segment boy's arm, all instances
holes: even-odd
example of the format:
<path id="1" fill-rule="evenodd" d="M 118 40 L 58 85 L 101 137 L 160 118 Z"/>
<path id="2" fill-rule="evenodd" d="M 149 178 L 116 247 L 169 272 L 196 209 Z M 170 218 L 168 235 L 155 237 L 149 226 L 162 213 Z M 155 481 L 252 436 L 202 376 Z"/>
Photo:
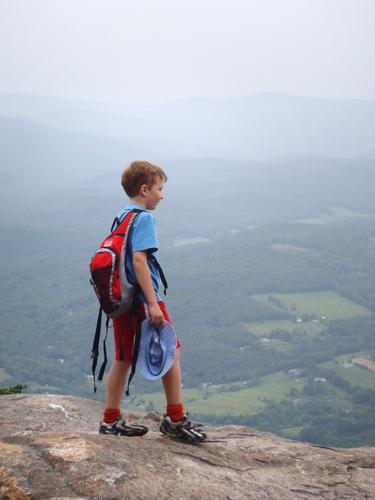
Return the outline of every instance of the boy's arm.
<path id="1" fill-rule="evenodd" d="M 141 288 L 144 295 L 145 295 L 150 316 L 152 323 L 157 327 L 164 327 L 165 321 L 163 314 L 160 308 L 153 288 L 150 270 L 147 261 L 147 251 L 138 251 L 133 254 L 133 266 L 138 283 Z"/>

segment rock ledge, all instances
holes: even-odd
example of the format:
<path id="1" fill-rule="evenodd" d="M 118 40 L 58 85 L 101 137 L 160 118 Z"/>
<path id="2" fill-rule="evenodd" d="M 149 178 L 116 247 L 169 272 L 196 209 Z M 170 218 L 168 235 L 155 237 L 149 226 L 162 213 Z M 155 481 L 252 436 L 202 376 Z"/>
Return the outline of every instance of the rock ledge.
<path id="1" fill-rule="evenodd" d="M 0 397 L 0 449 L 2 467 L 0 471 L 0 498 L 61 499 L 65 498 L 86 499 L 171 499 L 289 499 L 375 499 L 375 447 L 341 449 L 313 445 L 285 439 L 247 427 L 229 426 L 207 429 L 210 442 L 200 445 L 190 445 L 173 442 L 160 435 L 158 428 L 160 416 L 154 412 L 144 417 L 126 413 L 128 422 L 138 422 L 149 427 L 149 433 L 142 437 L 130 438 L 98 435 L 98 426 L 101 415 L 101 404 L 73 396 L 20 394 Z"/>

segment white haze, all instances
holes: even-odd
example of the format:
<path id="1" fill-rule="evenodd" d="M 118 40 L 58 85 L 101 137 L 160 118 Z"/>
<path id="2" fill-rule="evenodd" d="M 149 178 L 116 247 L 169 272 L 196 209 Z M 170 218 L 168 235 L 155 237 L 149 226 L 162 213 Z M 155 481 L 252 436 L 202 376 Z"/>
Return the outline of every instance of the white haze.
<path id="1" fill-rule="evenodd" d="M 150 103 L 189 97 L 232 97 L 274 92 L 315 97 L 375 99 L 375 60 L 373 56 L 375 44 L 375 2 L 371 0 L 237 0 L 192 0 L 188 2 L 141 0 L 135 2 L 115 0 L 0 0 L 0 93 L 46 94 L 64 97 L 128 104 Z"/>

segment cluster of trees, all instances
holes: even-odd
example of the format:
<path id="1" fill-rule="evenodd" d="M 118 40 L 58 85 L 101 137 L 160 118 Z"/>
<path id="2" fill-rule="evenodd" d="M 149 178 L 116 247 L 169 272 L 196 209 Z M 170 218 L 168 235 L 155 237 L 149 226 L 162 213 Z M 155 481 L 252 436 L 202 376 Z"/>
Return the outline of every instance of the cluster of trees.
<path id="1" fill-rule="evenodd" d="M 27 387 L 27 385 L 23 384 L 17 384 L 14 386 L 4 387 L 0 387 L 0 395 L 18 394 L 19 393 L 23 392 Z"/>

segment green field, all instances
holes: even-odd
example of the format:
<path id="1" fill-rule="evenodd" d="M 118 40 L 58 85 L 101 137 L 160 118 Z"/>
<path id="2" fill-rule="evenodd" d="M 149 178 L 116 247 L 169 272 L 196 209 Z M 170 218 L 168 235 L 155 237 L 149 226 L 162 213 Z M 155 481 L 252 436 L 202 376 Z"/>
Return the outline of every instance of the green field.
<path id="1" fill-rule="evenodd" d="M 210 242 L 210 238 L 200 237 L 198 237 L 194 238 L 179 238 L 173 241 L 175 242 L 173 243 L 175 247 L 181 247 L 190 245 L 203 244 L 201 243 L 206 244 Z"/>
<path id="2" fill-rule="evenodd" d="M 206 389 L 183 389 L 182 394 L 183 399 L 188 410 L 193 413 L 223 415 L 229 414 L 234 415 L 249 414 L 259 412 L 265 405 L 265 400 L 271 400 L 278 401 L 287 396 L 290 389 L 293 388 L 301 389 L 304 382 L 302 378 L 297 382 L 281 371 L 273 374 L 263 377 L 262 382 L 258 385 L 254 387 L 246 387 L 246 384 L 241 383 L 210 386 Z M 156 409 L 161 412 L 165 412 L 165 395 L 161 392 L 140 395 L 147 405 L 152 400 Z M 231 386 L 235 386 L 241 389 L 234 391 L 224 391 Z M 132 408 L 131 404 L 128 408 Z"/>
<path id="3" fill-rule="evenodd" d="M 367 389 L 375 390 L 375 372 L 356 365 L 350 365 L 351 358 L 365 358 L 370 360 L 372 359 L 370 353 L 364 351 L 337 356 L 330 361 L 319 365 L 325 368 L 332 369 L 339 375 L 352 384 Z"/>
<path id="4" fill-rule="evenodd" d="M 274 293 L 254 295 L 250 297 L 259 302 L 275 309 L 286 311 L 301 316 L 304 314 L 316 314 L 318 318 L 325 317 L 330 320 L 351 318 L 360 315 L 368 315 L 372 313 L 369 310 L 362 306 L 344 297 L 333 291 L 323 291 L 321 292 L 297 293 L 286 294 L 284 293 Z M 282 307 L 278 307 L 272 300 L 281 301 Z"/>
<path id="5" fill-rule="evenodd" d="M 271 248 L 276 251 L 287 252 L 299 252 L 312 251 L 309 249 L 304 247 L 293 245 L 275 243 L 271 245 Z"/>
<path id="6" fill-rule="evenodd" d="M 297 439 L 299 435 L 303 428 L 303 426 L 295 426 L 297 427 L 293 427 L 283 428 L 282 433 L 283 436 L 290 439 Z"/>
<path id="7" fill-rule="evenodd" d="M 302 334 L 306 333 L 311 335 L 318 334 L 325 328 L 322 324 L 314 324 L 310 322 L 306 323 L 296 323 L 292 321 L 288 320 L 269 320 L 262 322 L 253 322 L 246 324 L 249 331 L 259 336 L 264 336 L 268 334 L 277 329 L 284 330 L 289 332 L 298 334 Z"/>
<path id="8" fill-rule="evenodd" d="M 326 329 L 326 321 L 342 318 L 349 318 L 354 316 L 371 314 L 369 310 L 347 299 L 332 291 L 289 294 L 274 293 L 270 294 L 254 295 L 251 298 L 272 308 L 290 312 L 298 317 L 307 314 L 311 315 L 315 314 L 318 320 L 298 323 L 291 320 L 276 320 L 261 322 L 253 322 L 246 325 L 249 331 L 254 333 L 262 338 L 263 345 L 283 351 L 289 351 L 292 347 L 291 343 L 277 339 L 264 340 L 270 333 L 277 329 L 285 330 L 298 335 L 306 335 L 313 336 L 318 335 Z M 265 405 L 265 400 L 279 401 L 287 396 L 291 388 L 301 389 L 306 381 L 302 379 L 296 381 L 283 372 L 276 372 L 263 378 L 260 384 L 254 387 L 248 387 L 246 383 L 240 381 L 236 383 L 183 390 L 183 399 L 189 412 L 200 414 L 213 414 L 217 416 L 250 414 L 259 412 Z M 343 367 L 341 358 L 346 360 L 350 357 L 346 355 L 330 362 L 322 365 L 334 369 L 351 383 L 368 388 L 374 388 L 375 373 L 357 366 L 347 368 Z M 152 403 L 155 409 L 161 412 L 165 412 L 165 396 L 161 392 L 140 395 L 144 401 L 140 408 L 144 409 Z M 327 394 L 322 398 L 335 399 L 338 406 L 345 408 L 349 404 L 346 393 L 327 383 Z M 291 436 L 298 434 L 298 429 L 286 429 L 286 433 Z M 356 353 L 356 355 L 365 357 L 366 353 Z M 128 409 L 134 408 L 136 404 L 131 404 Z M 227 389 L 234 386 L 236 390 Z"/>
<path id="9" fill-rule="evenodd" d="M 267 400 L 278 401 L 287 397 L 291 387 L 301 391 L 306 381 L 303 377 L 296 380 L 280 370 L 271 375 L 264 376 L 260 384 L 254 387 L 248 387 L 242 383 L 218 385 L 212 385 L 204 389 L 183 389 L 182 396 L 186 409 L 193 414 L 207 415 L 212 414 L 216 416 L 253 414 L 262 410 L 265 406 Z M 125 403 L 128 410 L 140 409 L 145 410 L 147 405 L 152 401 L 155 409 L 161 413 L 165 412 L 165 397 L 163 392 L 144 394 L 139 397 L 145 401 L 137 405 Z M 335 400 L 337 407 L 343 409 L 350 408 L 351 404 L 345 392 L 326 382 L 327 392 L 319 399 Z M 296 437 L 299 431 L 293 428 L 289 428 L 285 430 L 285 436 Z M 239 390 L 227 390 L 234 386 Z"/>
<path id="10" fill-rule="evenodd" d="M 278 329 L 287 331 L 297 335 L 317 336 L 326 330 L 327 321 L 371 314 L 369 310 L 332 291 L 286 294 L 277 293 L 256 295 L 250 297 L 271 308 L 292 313 L 298 318 L 304 315 L 316 315 L 315 321 L 272 320 L 261 322 L 253 322 L 246 325 L 247 329 L 261 338 L 262 345 L 286 351 L 292 348 L 292 344 L 279 339 L 267 338 L 270 333 Z M 303 378 L 295 380 L 283 372 L 279 371 L 270 375 L 265 376 L 257 386 L 249 387 L 245 380 L 230 384 L 204 386 L 203 388 L 183 389 L 182 396 L 187 410 L 194 414 L 206 415 L 213 414 L 218 417 L 228 415 L 236 416 L 257 413 L 265 407 L 266 401 L 279 401 L 288 396 L 290 389 L 295 388 L 300 392 L 306 382 Z M 347 365 L 351 355 L 343 355 L 336 358 L 319 366 L 333 369 L 351 383 L 360 387 L 375 389 L 375 372 L 355 365 Z M 144 394 L 139 397 L 144 401 L 130 404 L 126 403 L 129 409 L 148 410 L 155 409 L 163 413 L 165 409 L 165 394 L 161 392 Z M 336 408 L 349 409 L 352 405 L 345 392 L 327 382 L 325 386 L 326 390 L 318 399 L 335 400 Z M 291 427 L 283 429 L 283 435 L 291 438 L 298 437 L 301 427 Z M 356 352 L 352 356 L 372 359 L 369 352 Z"/>
<path id="11" fill-rule="evenodd" d="M 330 213 L 328 212 L 321 213 L 316 217 L 301 219 L 293 221 L 297 223 L 314 224 L 324 224 L 341 220 L 348 217 L 353 218 L 353 217 L 358 218 L 368 217 L 372 214 L 366 214 L 354 211 L 350 209 L 344 207 L 334 206 L 330 206 Z"/>
<path id="12" fill-rule="evenodd" d="M 245 325 L 249 331 L 261 337 L 267 336 L 273 331 L 278 329 L 297 334 L 307 334 L 310 336 L 316 336 L 326 329 L 326 322 L 330 320 L 350 318 L 359 315 L 367 315 L 372 313 L 369 310 L 332 291 L 325 291 L 319 292 L 288 294 L 274 293 L 254 295 L 251 298 L 267 306 L 277 310 L 284 311 L 294 314 L 297 318 L 305 314 L 316 315 L 317 320 L 305 322 L 296 322 L 292 320 L 271 320 L 260 322 L 252 322 Z"/>
<path id="13" fill-rule="evenodd" d="M 2 368 L 0 368 L 0 383 L 2 383 L 7 379 L 10 377 L 6 371 Z"/>
<path id="14" fill-rule="evenodd" d="M 265 347 L 270 347 L 268 348 L 276 349 L 280 352 L 282 352 L 287 353 L 292 351 L 293 350 L 293 346 L 291 342 L 281 340 L 273 338 L 269 338 L 265 337 L 265 338 L 261 339 L 261 341 Z"/>

